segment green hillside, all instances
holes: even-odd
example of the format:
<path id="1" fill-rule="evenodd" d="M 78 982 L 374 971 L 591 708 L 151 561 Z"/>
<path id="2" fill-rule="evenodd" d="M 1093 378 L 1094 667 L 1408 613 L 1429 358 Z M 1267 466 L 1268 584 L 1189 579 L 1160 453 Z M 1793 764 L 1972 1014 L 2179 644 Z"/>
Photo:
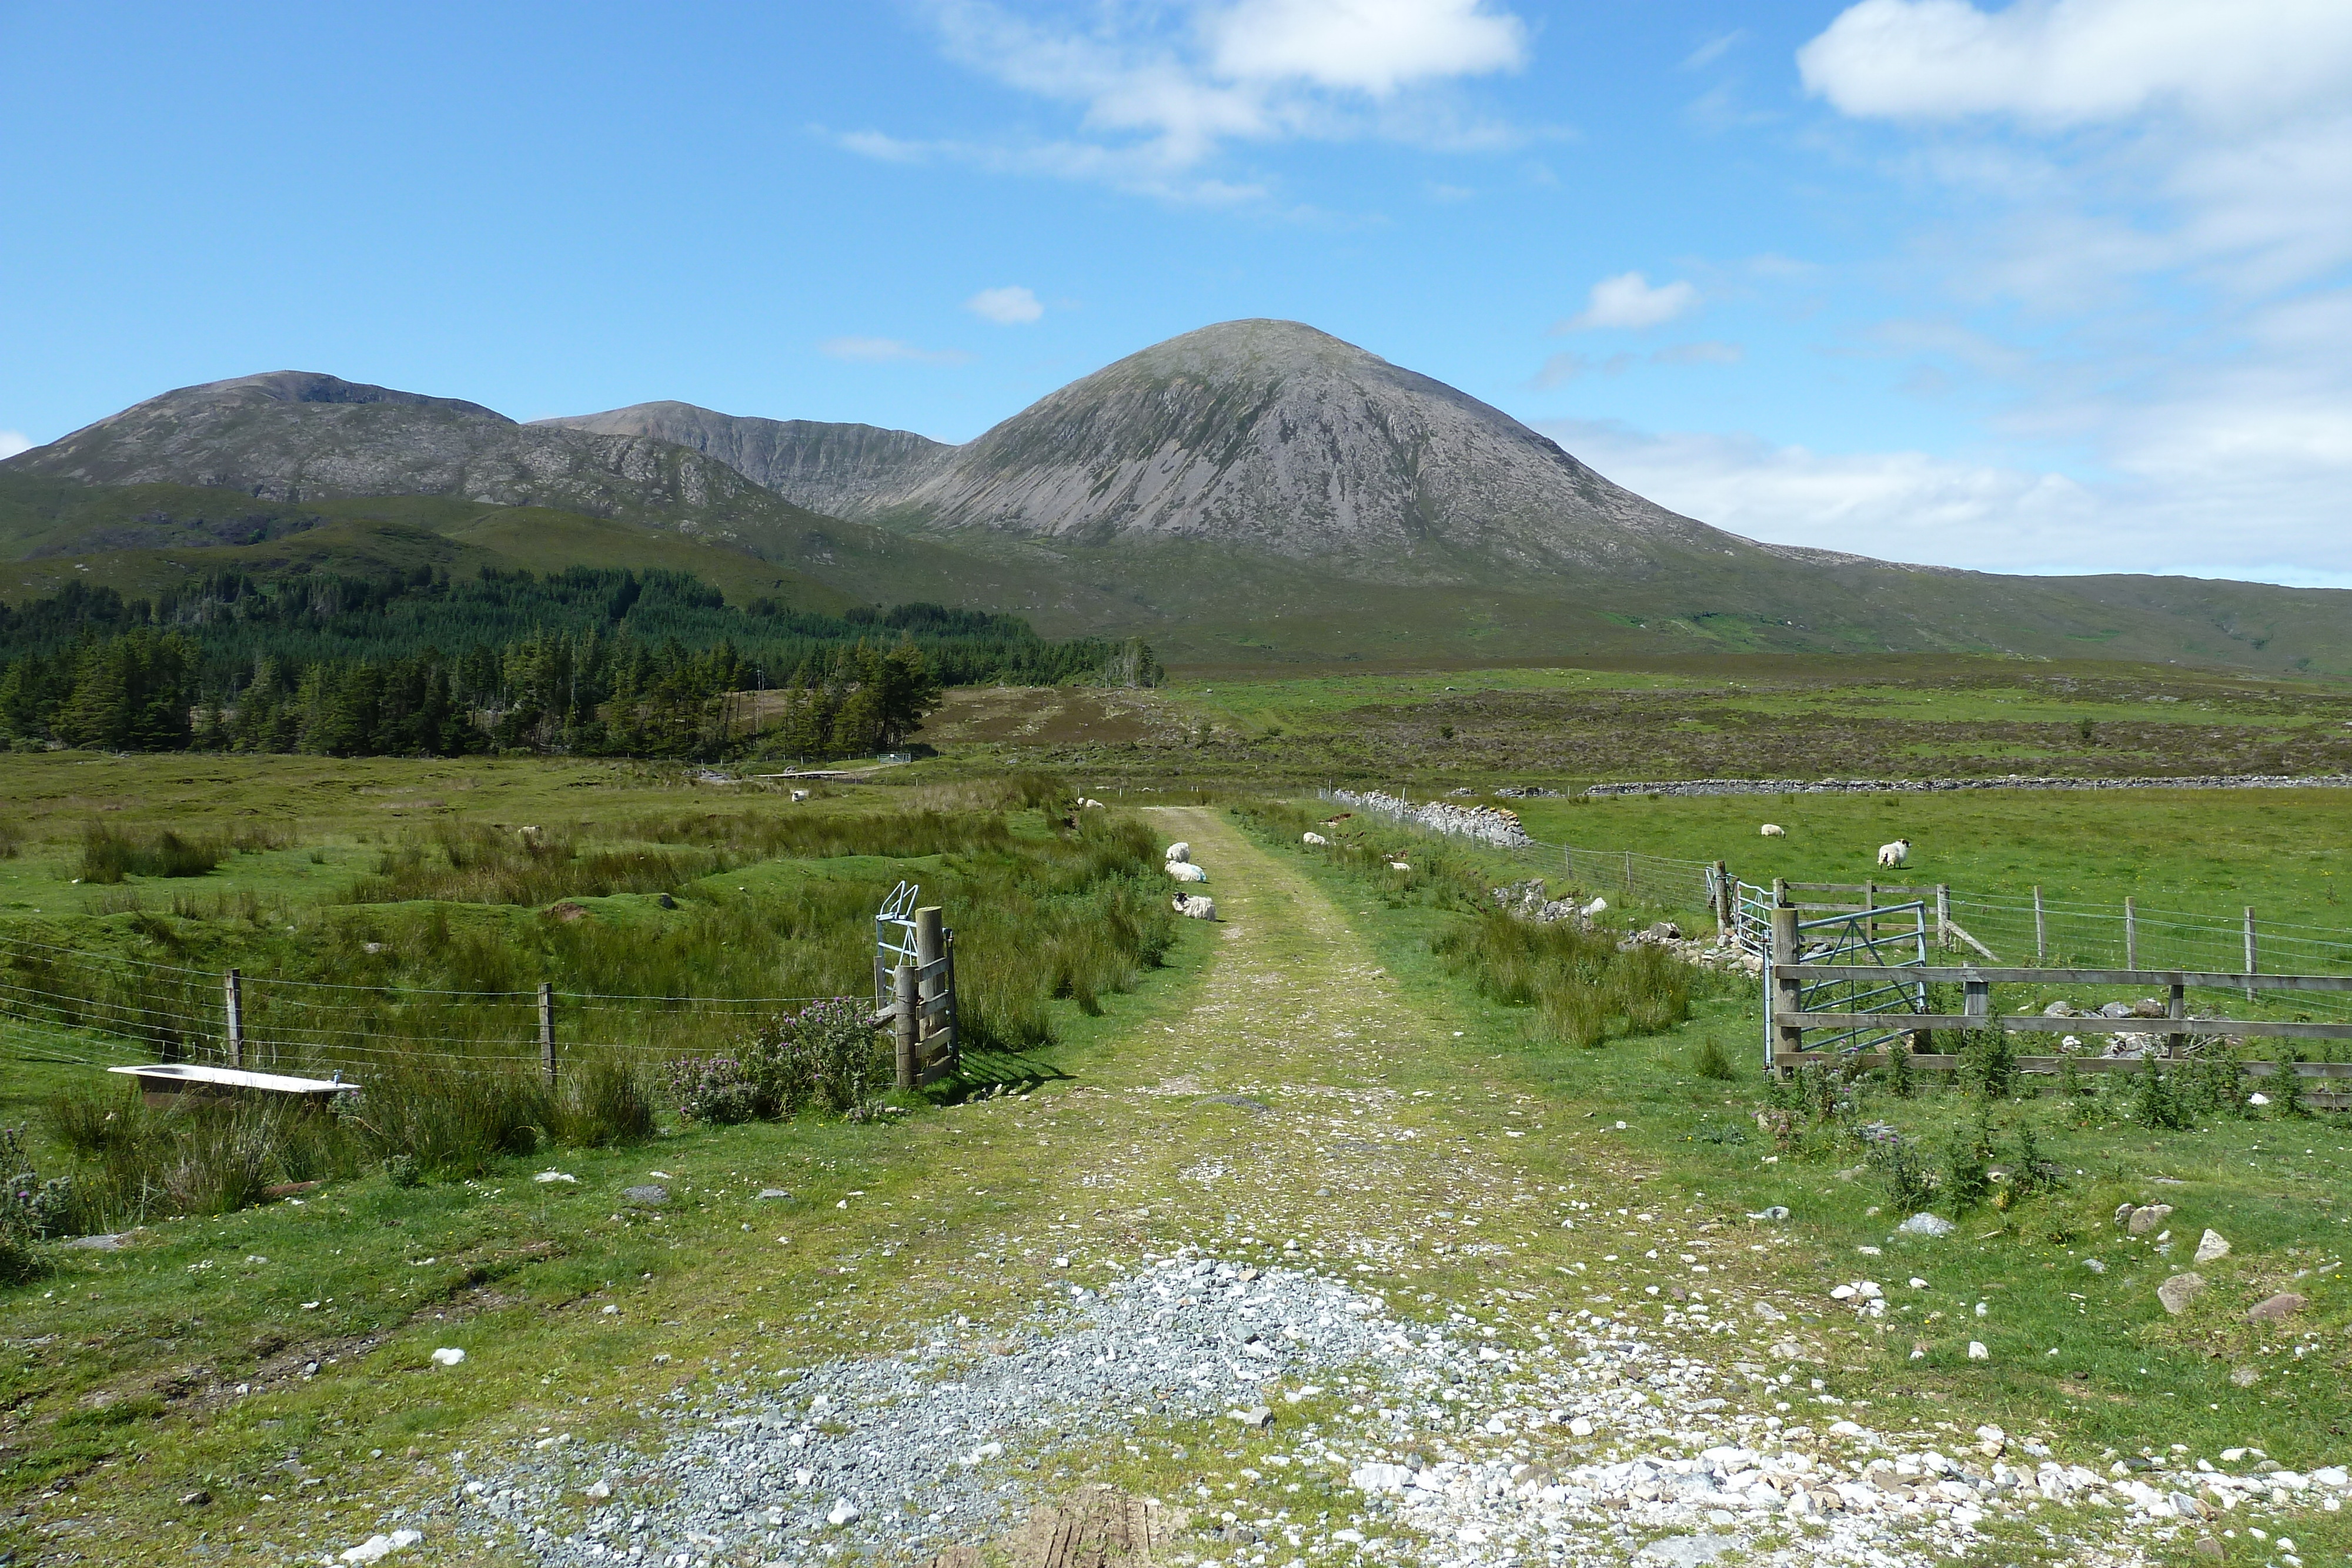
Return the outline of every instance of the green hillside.
<path id="1" fill-rule="evenodd" d="M 738 606 L 763 597 L 801 611 L 835 613 L 864 601 L 791 567 L 774 564 L 743 549 L 648 523 L 602 518 L 540 507 L 492 506 L 448 497 L 379 497 L 278 504 L 222 489 L 160 484 L 117 486 L 89 486 L 0 470 L 0 599 L 15 603 L 57 591 L 70 581 L 151 597 L 209 573 L 236 570 L 263 579 L 308 572 L 364 578 L 408 574 L 422 567 L 468 577 L 484 569 L 548 572 L 579 565 L 686 572 L 718 589 Z"/>

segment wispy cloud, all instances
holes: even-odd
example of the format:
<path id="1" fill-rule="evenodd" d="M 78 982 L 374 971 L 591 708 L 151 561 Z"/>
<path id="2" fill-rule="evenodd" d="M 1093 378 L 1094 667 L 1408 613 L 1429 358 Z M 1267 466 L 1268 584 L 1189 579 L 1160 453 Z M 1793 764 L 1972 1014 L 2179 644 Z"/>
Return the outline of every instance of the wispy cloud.
<path id="1" fill-rule="evenodd" d="M 848 336 L 829 339 L 818 343 L 819 350 L 829 357 L 856 363 L 909 363 L 945 366 L 968 364 L 973 356 L 960 350 L 926 350 L 899 340 L 867 337 Z"/>
<path id="2" fill-rule="evenodd" d="M 23 433 L 13 430 L 0 430 L 0 460 L 4 460 L 31 448 L 34 444 Z"/>
<path id="3" fill-rule="evenodd" d="M 933 0 L 928 8 L 948 56 L 1015 90 L 1067 107 L 1076 116 L 1066 135 L 1021 140 L 974 138 L 910 140 L 874 130 L 824 135 L 845 151 L 887 162 L 948 160 L 990 170 L 1087 181 L 1181 201 L 1223 203 L 1264 194 L 1258 182 L 1222 179 L 1202 169 L 1230 143 L 1380 136 L 1442 150 L 1475 151 L 1519 144 L 1522 135 L 1463 110 L 1443 93 L 1449 85 L 1523 67 L 1529 56 L 1529 28 L 1497 0 L 1199 0 L 1166 6 L 1102 7 L 1093 23 L 1036 21 L 990 0 Z"/>
<path id="4" fill-rule="evenodd" d="M 1017 285 L 981 290 L 965 302 L 965 308 L 984 319 L 1002 325 L 1020 325 L 1033 323 L 1042 318 L 1045 308 L 1031 289 Z"/>
<path id="5" fill-rule="evenodd" d="M 1639 329 L 1660 325 L 1684 314 L 1699 301 L 1696 288 L 1685 280 L 1652 287 L 1641 272 L 1633 271 L 1604 278 L 1591 287 L 1585 310 L 1553 328 L 1555 332 L 1609 329 Z"/>
<path id="6" fill-rule="evenodd" d="M 1669 346 L 1655 351 L 1649 357 L 1652 363 L 1671 366 L 1735 365 L 1745 361 L 1745 350 L 1739 343 L 1717 340 L 1702 340 Z"/>
<path id="7" fill-rule="evenodd" d="M 2277 580 L 2283 559 L 2321 573 L 2352 573 L 2352 536 L 2342 528 L 2342 498 L 2352 483 L 2352 10 L 2334 0 L 2021 0 L 1998 10 L 1965 0 L 1859 0 L 1796 55 L 1806 89 L 1848 120 L 1882 126 L 1894 149 L 1885 166 L 1933 213 L 1907 239 L 1905 285 L 1942 298 L 1864 336 L 1870 348 L 1906 362 L 1898 384 L 1920 392 L 1965 392 L 1993 410 L 1986 434 L 2042 454 L 2064 450 L 2084 477 L 2063 517 L 2015 502 L 2017 527 L 1989 517 L 2009 563 L 2228 570 Z M 2030 462 L 2001 467 L 1977 493 L 2050 496 Z"/>
<path id="8" fill-rule="evenodd" d="M 1711 37 L 1693 50 L 1681 63 L 1682 68 L 1687 70 L 1700 69 L 1720 58 L 1747 37 L 1745 29 L 1732 29 Z"/>

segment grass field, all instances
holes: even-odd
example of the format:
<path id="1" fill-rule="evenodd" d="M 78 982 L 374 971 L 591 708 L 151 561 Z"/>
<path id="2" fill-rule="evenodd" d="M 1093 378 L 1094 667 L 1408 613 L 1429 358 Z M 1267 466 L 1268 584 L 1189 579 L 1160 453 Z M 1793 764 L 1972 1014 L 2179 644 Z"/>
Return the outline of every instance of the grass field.
<path id="1" fill-rule="evenodd" d="M 1034 1090 L 950 1111 L 907 1095 L 880 1121 L 683 1124 L 667 1102 L 652 1141 L 496 1154 L 466 1174 L 339 1168 L 319 1189 L 224 1214 L 154 1219 L 120 1253 L 41 1247 L 47 1275 L 1 1291 L 0 1544 L 25 1561 L 312 1561 L 447 1494 L 456 1455 L 612 1437 L 658 1441 L 661 1400 L 826 1356 L 893 1351 L 946 1313 L 985 1327 L 1025 1310 L 1062 1252 L 1081 1279 L 1184 1242 L 1271 1260 L 1284 1234 L 1337 1249 L 1366 1227 L 1475 1239 L 1482 1174 L 1440 1162 L 1382 1181 L 1292 1170 L 1301 1146 L 1161 1086 L 1393 1096 L 1400 1123 L 1544 1190 L 1612 1193 L 1616 1221 L 1528 1229 L 1512 1258 L 1369 1250 L 1366 1275 L 1434 1322 L 1461 1306 L 1531 1333 L 1544 1308 L 1630 1311 L 1665 1325 L 1702 1291 L 1658 1242 L 1667 1226 L 1704 1241 L 1712 1283 L 1770 1295 L 1808 1352 L 1780 1420 L 1856 1418 L 1950 1445 L 1988 1418 L 2085 1461 L 2251 1445 L 2296 1469 L 2346 1458 L 2345 1134 L 2336 1117 L 2206 1116 L 2184 1133 L 2143 1127 L 2120 1081 L 2091 1098 L 1858 1087 L 1837 1116 L 1767 1130 L 1752 982 L 1700 980 L 1690 1021 L 1582 1049 L 1554 1044 L 1536 1009 L 1498 1003 L 1441 949 L 1464 914 L 1427 876 L 1352 872 L 1279 834 L 1226 849 L 1212 886 L 1231 924 L 1174 923 L 1158 959 L 1090 972 L 1054 920 L 1109 921 L 1089 824 L 1064 829 L 1062 786 L 1009 771 L 1045 759 L 1121 809 L 1209 794 L 1296 794 L 1403 734 L 1454 722 L 1531 751 L 1552 742 L 1521 699 L 1585 715 L 1583 746 L 1646 760 L 1660 703 L 1824 735 L 1887 706 L 1931 725 L 2145 730 L 2158 761 L 2189 704 L 2231 752 L 2334 746 L 2335 689 L 2137 674 L 2060 694 L 1967 670 L 1824 685 L 1782 668 L 1764 691 L 1674 670 L 1505 673 L 1473 693 L 1466 679 L 1381 677 L 1085 698 L 975 693 L 936 759 L 791 799 L 772 784 L 710 785 L 687 768 L 611 762 L 0 755 L 0 940 L 27 937 L 101 957 L 411 988 L 462 979 L 659 993 L 692 979 L 724 996 L 859 984 L 872 900 L 900 875 L 920 879 L 971 936 L 974 989 L 1017 981 L 1037 1027 L 975 1064 L 975 1078 Z M 1730 864 L 1744 879 L 1860 880 L 1877 842 L 1912 838 L 1911 881 L 2235 915 L 2341 929 L 2352 791 L 1514 800 L 1544 840 Z M 1883 1121 L 1940 1159 L 1982 1119 L 2005 1166 L 2027 1130 L 2061 1185 L 2011 1207 L 1975 1203 L 1942 1241 L 1895 1237 L 1893 1196 L 1854 1129 Z M 1040 1454 L 1039 1486 L 1095 1478 L 1159 1495 L 1234 1481 L 1224 1439 L 1157 1429 L 1123 1454 Z M 208 873 L 80 883 L 91 826 L 144 843 L 168 830 L 223 852 Z M 0 1085 L 0 1125 L 27 1124 L 44 1173 L 62 1167 L 51 1105 L 95 1076 L 87 1066 L 12 1061 Z M 1557 778 L 1433 756 L 1437 741 L 1395 747 L 1416 789 Z M 2232 1243 L 2189 1312 L 2171 1317 L 2153 1299 L 2210 1225 Z M 2126 1239 L 2111 1218 L 2122 1202 L 2173 1204 L 2165 1239 Z M 2334 1515 L 2294 1519 L 2307 1561 L 2352 1549 Z M 1353 1052 L 1331 1052 L 1297 1007 L 1352 1009 Z M 1886 1285 L 1886 1315 L 1859 1318 L 1826 1292 L 1862 1277 Z M 1214 1200 L 1186 1171 L 1213 1157 L 1261 1174 Z M 2243 1310 L 2276 1290 L 2309 1297 L 2301 1314 L 2265 1327 Z M 1985 1568 L 2042 1551 L 2024 1539 L 1986 1547 Z M 657 1179 L 672 1200 L 634 1207 L 621 1189 Z M 553 857 L 513 848 L 522 825 L 562 847 Z M 424 1561 L 484 1561 L 437 1535 Z M 1343 1430 L 1345 1407 L 1307 1405 L 1299 1416 Z M 1452 850 L 1500 875 L 1542 868 Z M 1702 1074 L 1713 1041 L 1742 1076 Z M 1305 1005 L 1256 1000 L 1316 984 Z"/>
<path id="2" fill-rule="evenodd" d="M 991 766 L 1030 760 L 1087 772 L 1097 781 L 1365 782 L 1426 791 L 1509 783 L 1580 789 L 1591 781 L 1693 778 L 2116 777 L 2352 770 L 2352 690 L 2340 682 L 2257 678 L 2168 666 L 1893 656 L 1846 661 L 1764 656 L 1579 667 L 1475 669 L 1435 674 L 1349 674 L 1261 680 L 1203 677 L 1093 705 L 1055 693 L 958 695 L 935 722 L 941 743 L 970 747 Z"/>

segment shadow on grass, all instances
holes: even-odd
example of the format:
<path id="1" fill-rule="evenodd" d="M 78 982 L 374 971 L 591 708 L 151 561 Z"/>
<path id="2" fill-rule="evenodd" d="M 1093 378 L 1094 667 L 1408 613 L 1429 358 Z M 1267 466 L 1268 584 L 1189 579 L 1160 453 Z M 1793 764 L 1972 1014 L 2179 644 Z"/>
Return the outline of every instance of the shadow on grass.
<path id="1" fill-rule="evenodd" d="M 939 1085 L 947 1100 L 967 1099 L 999 1092 L 1025 1091 L 1050 1080 L 1069 1080 L 1073 1075 L 1041 1059 L 1017 1052 L 966 1051 L 958 1071 Z"/>

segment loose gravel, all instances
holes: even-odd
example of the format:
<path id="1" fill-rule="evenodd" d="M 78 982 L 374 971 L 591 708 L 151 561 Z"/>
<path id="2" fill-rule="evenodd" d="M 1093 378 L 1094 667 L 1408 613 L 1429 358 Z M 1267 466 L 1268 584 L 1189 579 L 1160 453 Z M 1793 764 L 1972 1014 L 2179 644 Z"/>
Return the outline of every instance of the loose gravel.
<path id="1" fill-rule="evenodd" d="M 1561 1313 L 1529 1343 L 1501 1340 L 1459 1313 L 1439 1325 L 1400 1317 L 1381 1297 L 1313 1273 L 1188 1255 L 1151 1261 L 1098 1293 L 1080 1288 L 1003 1332 L 956 1321 L 898 1356 L 838 1361 L 673 1402 L 656 1447 L 573 1445 L 559 1433 L 514 1456 L 475 1462 L 448 1500 L 467 1537 L 516 1547 L 552 1568 L 627 1560 L 686 1568 L 743 1561 L 785 1564 L 925 1559 L 948 1547 L 1000 1538 L 1052 1493 L 1038 1473 L 1137 1437 L 1209 1448 L 1266 1430 L 1238 1481 L 1159 1501 L 1189 1510 L 1194 1543 L 1171 1562 L 1255 1565 L 1323 1558 L 1496 1568 L 1507 1563 L 1701 1563 L 1737 1547 L 1762 1563 L 1922 1564 L 1970 1552 L 2001 1521 L 2021 1525 L 2087 1568 L 2147 1563 L 2147 1550 L 2247 1503 L 2339 1509 L 2352 1477 L 2092 1469 L 1986 1426 L 1946 1452 L 1908 1447 L 1844 1418 L 1818 1429 L 1745 1407 L 1746 1378 L 1778 1395 L 1787 1388 L 1752 1365 L 1722 1370 L 1606 1313 Z M 1309 1479 L 1344 1500 L 1339 1513 L 1296 1502 Z"/>

